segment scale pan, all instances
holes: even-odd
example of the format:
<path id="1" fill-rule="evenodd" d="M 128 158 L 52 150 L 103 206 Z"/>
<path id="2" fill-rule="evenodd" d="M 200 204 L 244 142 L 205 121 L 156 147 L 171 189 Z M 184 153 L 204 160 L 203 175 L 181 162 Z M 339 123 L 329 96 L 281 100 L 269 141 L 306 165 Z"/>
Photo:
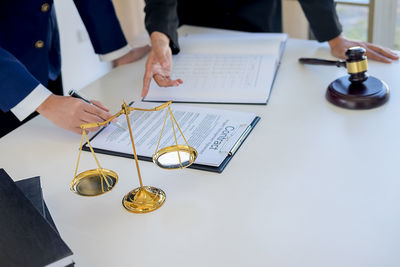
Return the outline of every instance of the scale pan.
<path id="1" fill-rule="evenodd" d="M 118 180 L 118 175 L 114 172 L 110 170 L 101 168 L 103 169 L 94 169 L 82 172 L 75 177 L 71 183 L 70 189 L 77 194 L 83 196 L 96 196 L 101 195 L 107 192 L 112 190 L 116 184 Z"/>
<path id="2" fill-rule="evenodd" d="M 163 148 L 155 153 L 153 156 L 153 162 L 160 167 L 166 169 L 178 169 L 185 168 L 191 165 L 196 159 L 198 154 L 196 150 L 192 147 L 185 145 L 174 145 Z"/>

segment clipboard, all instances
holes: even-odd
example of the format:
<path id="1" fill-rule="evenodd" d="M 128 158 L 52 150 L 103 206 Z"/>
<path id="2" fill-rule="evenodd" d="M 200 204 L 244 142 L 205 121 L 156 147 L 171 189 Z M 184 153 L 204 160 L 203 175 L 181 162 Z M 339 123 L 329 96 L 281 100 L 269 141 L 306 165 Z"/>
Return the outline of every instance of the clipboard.
<path id="1" fill-rule="evenodd" d="M 239 138 L 232 148 L 228 153 L 226 157 L 219 166 L 213 166 L 201 164 L 194 163 L 190 166 L 188 168 L 206 171 L 214 172 L 218 173 L 222 173 L 223 171 L 246 139 L 260 120 L 260 117 L 256 116 L 252 122 L 243 133 Z M 93 147 L 94 152 L 97 153 L 109 155 L 122 157 L 129 158 L 134 158 L 133 154 L 120 152 Z M 144 156 L 138 154 L 138 159 L 145 161 L 152 162 L 152 157 Z M 102 128 L 93 136 L 89 140 L 91 141 L 106 128 Z M 83 145 L 82 150 L 86 151 L 90 151 L 87 142 Z"/>

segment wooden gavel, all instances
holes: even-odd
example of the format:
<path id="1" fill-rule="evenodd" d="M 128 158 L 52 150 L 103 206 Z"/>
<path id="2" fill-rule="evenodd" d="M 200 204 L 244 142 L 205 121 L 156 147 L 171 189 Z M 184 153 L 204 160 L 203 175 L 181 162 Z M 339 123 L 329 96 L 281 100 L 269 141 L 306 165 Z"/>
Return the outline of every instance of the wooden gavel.
<path id="1" fill-rule="evenodd" d="M 377 107 L 386 103 L 389 98 L 389 89 L 386 83 L 372 76 L 368 76 L 368 63 L 365 49 L 361 47 L 353 47 L 348 49 L 345 54 L 347 56 L 345 61 L 340 60 L 336 61 L 314 58 L 300 58 L 299 62 L 303 64 L 322 65 L 334 66 L 347 68 L 348 75 L 337 79 L 330 84 L 326 93 L 327 100 L 335 105 L 350 109 L 368 109 Z"/>

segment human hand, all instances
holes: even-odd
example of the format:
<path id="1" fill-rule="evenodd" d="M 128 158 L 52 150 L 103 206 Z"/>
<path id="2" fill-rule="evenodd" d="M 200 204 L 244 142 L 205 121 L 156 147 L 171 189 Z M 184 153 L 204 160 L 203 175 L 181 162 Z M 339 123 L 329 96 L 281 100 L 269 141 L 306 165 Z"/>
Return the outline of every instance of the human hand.
<path id="1" fill-rule="evenodd" d="M 59 96 L 52 94 L 35 110 L 48 119 L 56 125 L 60 127 L 74 132 L 79 134 L 83 133 L 80 127 L 81 124 L 88 123 L 103 122 L 112 116 L 107 108 L 103 106 L 100 102 L 92 100 L 93 105 L 85 102 L 79 99 L 67 96 Z M 88 131 L 95 131 L 99 129 L 99 127 L 86 129 Z"/>
<path id="2" fill-rule="evenodd" d="M 376 60 L 377 61 L 386 63 L 390 63 L 394 60 L 398 60 L 399 56 L 395 53 L 390 50 L 391 49 L 386 48 L 366 42 L 361 42 L 350 40 L 341 35 L 337 36 L 339 37 L 334 38 L 328 42 L 330 46 L 332 55 L 333 55 L 339 58 L 345 59 L 345 53 L 349 47 L 360 46 L 366 49 L 366 55 L 368 59 Z"/>
<path id="3" fill-rule="evenodd" d="M 160 32 L 153 32 L 150 37 L 151 37 L 152 48 L 147 60 L 145 74 L 143 80 L 142 97 L 146 96 L 148 92 L 150 85 L 151 80 L 154 76 L 154 79 L 158 85 L 163 87 L 176 86 L 184 82 L 180 79 L 172 80 L 170 75 L 172 66 L 172 54 L 171 49 L 169 46 L 169 38 L 164 34 Z"/>
<path id="4" fill-rule="evenodd" d="M 113 61 L 113 65 L 114 67 L 118 67 L 118 66 L 131 63 L 140 59 L 146 55 L 150 50 L 151 49 L 149 45 L 144 45 L 146 46 L 143 46 L 131 49 L 129 53 Z"/>

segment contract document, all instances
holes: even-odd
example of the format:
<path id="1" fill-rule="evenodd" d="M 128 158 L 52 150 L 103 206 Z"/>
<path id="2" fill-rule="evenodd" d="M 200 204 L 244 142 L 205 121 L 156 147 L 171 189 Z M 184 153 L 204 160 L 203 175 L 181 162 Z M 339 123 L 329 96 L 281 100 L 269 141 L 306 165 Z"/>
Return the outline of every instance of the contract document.
<path id="1" fill-rule="evenodd" d="M 184 83 L 176 87 L 160 87 L 152 80 L 148 94 L 142 100 L 147 101 L 165 101 L 172 100 L 176 102 L 232 103 L 244 103 L 263 104 L 267 103 L 280 62 L 287 36 L 286 34 L 266 33 L 251 33 L 223 30 L 216 30 L 205 33 L 201 32 L 202 27 L 184 26 L 180 36 L 181 53 L 173 57 L 173 65 L 171 75 L 172 79 L 181 78 Z M 197 32 L 185 35 L 185 30 L 194 28 L 201 29 Z"/>
<path id="2" fill-rule="evenodd" d="M 252 113 L 213 109 L 171 104 L 171 109 L 189 145 L 197 150 L 198 156 L 195 162 L 191 167 L 206 170 L 218 172 L 222 172 L 226 165 L 259 120 L 259 117 Z M 129 115 L 136 149 L 139 159 L 146 160 L 151 160 L 156 148 L 161 132 L 167 110 L 157 111 L 135 111 Z M 127 157 L 133 157 L 131 142 L 128 130 L 124 130 L 111 124 L 104 128 L 90 140 L 92 146 L 96 152 Z M 168 146 L 174 145 L 175 141 L 169 117 L 166 122 L 163 134 L 160 142 L 159 149 Z M 142 102 L 135 104 L 136 107 L 147 108 L 152 108 L 160 104 Z M 178 144 L 184 145 L 186 144 L 175 125 L 175 130 Z M 124 128 L 128 129 L 125 115 L 120 115 L 119 122 Z M 84 145 L 83 150 L 88 150 L 87 144 Z"/>

